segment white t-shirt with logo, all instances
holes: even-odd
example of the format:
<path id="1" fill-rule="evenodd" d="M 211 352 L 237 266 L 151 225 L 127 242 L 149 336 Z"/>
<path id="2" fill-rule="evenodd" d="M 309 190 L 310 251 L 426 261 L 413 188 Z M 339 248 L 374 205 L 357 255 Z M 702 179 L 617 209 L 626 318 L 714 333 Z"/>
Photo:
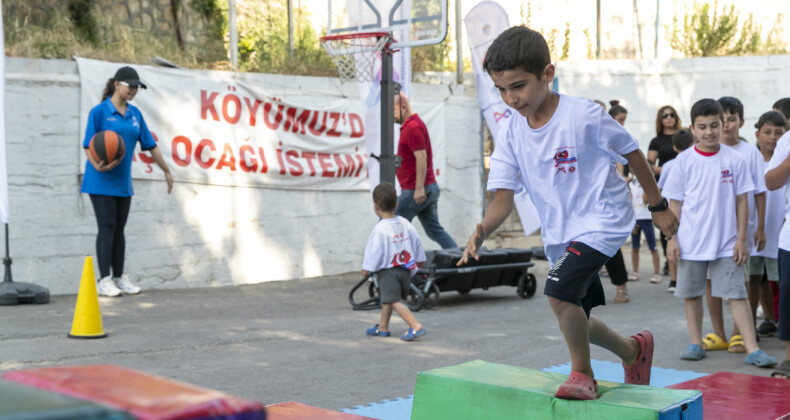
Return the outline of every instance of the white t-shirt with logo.
<path id="1" fill-rule="evenodd" d="M 720 145 L 719 151 L 711 156 L 705 156 L 694 147 L 675 157 L 675 164 L 662 192 L 667 199 L 683 202 L 680 217 L 680 224 L 677 235 L 681 259 L 695 261 L 712 261 L 719 258 L 732 257 L 737 237 L 736 196 L 747 193 L 755 189 L 744 158 L 729 146 Z"/>
<path id="2" fill-rule="evenodd" d="M 671 170 L 674 165 L 674 158 L 672 160 L 665 162 L 661 169 L 658 182 L 658 189 L 663 190 L 667 179 Z"/>
<path id="3" fill-rule="evenodd" d="M 418 234 L 409 221 L 399 215 L 394 218 L 382 219 L 376 224 L 369 237 L 364 253 L 362 269 L 371 272 L 376 272 L 380 270 L 399 266 L 410 270 L 413 274 L 418 270 L 416 263 L 426 261 L 425 253 Z"/>
<path id="4" fill-rule="evenodd" d="M 790 223 L 787 221 L 790 216 L 790 178 L 781 189 L 777 190 L 783 192 L 785 208 L 785 221 L 779 235 L 778 248 L 786 251 L 790 251 Z M 776 168 L 781 165 L 790 154 L 790 130 L 779 139 L 774 153 L 766 169 L 768 171 Z"/>
<path id="5" fill-rule="evenodd" d="M 752 254 L 757 251 L 754 241 L 754 236 L 758 222 L 758 217 L 754 195 L 766 192 L 767 190 L 764 180 L 765 168 L 764 158 L 758 149 L 744 140 L 740 140 L 736 146 L 730 146 L 745 158 L 748 169 L 755 187 L 754 191 L 748 193 L 749 219 L 747 233 L 748 245 Z"/>
<path id="6" fill-rule="evenodd" d="M 768 190 L 766 194 L 765 226 L 766 244 L 764 250 L 755 252 L 753 255 L 776 259 L 778 258 L 779 238 L 785 216 L 785 205 L 786 197 L 784 188 L 772 191 Z"/>
<path id="7" fill-rule="evenodd" d="M 517 113 L 509 117 L 499 132 L 491 159 L 487 189 L 493 191 L 504 189 L 519 192 L 525 188 L 537 209 L 542 228 L 541 233 L 547 256 L 552 265 L 559 258 L 572 240 L 582 242 L 608 256 L 612 256 L 623 244 L 635 225 L 635 217 L 626 182 L 617 172 L 615 162 L 628 163 L 623 155 L 638 149 L 638 143 L 630 134 L 598 105 L 585 99 L 560 94 L 558 107 L 548 123 L 537 129 L 530 128 L 526 118 Z"/>
<path id="8" fill-rule="evenodd" d="M 635 212 L 636 220 L 652 220 L 651 213 L 648 208 L 648 204 L 644 200 L 644 191 L 638 181 L 635 179 L 630 182 L 629 188 L 632 198 L 632 204 Z"/>

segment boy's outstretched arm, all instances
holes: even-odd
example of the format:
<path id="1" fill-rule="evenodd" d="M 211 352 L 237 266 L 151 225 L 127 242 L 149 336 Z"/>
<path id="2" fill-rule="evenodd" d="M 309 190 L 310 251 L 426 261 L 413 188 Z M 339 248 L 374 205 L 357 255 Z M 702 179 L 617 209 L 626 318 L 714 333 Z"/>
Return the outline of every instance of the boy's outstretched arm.
<path id="1" fill-rule="evenodd" d="M 678 241 L 676 236 L 671 239 L 668 242 L 666 250 L 667 252 L 667 259 L 677 265 L 681 256 L 681 252 Z M 683 202 L 675 200 L 670 200 L 670 209 L 679 219 L 681 213 Z"/>
<path id="2" fill-rule="evenodd" d="M 749 249 L 747 245 L 748 207 L 748 201 L 747 194 L 741 194 L 736 196 L 737 235 L 737 239 L 734 248 L 734 255 L 733 255 L 736 265 L 740 266 L 746 263 L 749 258 Z"/>
<path id="3" fill-rule="evenodd" d="M 487 235 L 494 231 L 505 221 L 512 211 L 514 202 L 514 190 L 498 189 L 495 193 L 494 199 L 490 206 L 487 208 L 482 222 L 477 224 L 475 231 L 470 237 L 468 241 L 462 257 L 457 264 L 457 267 L 468 262 L 470 257 L 479 259 L 477 252 Z"/>
<path id="4" fill-rule="evenodd" d="M 655 180 L 653 173 L 644 155 L 641 150 L 637 149 L 625 155 L 629 166 L 642 187 L 651 207 L 657 206 L 662 203 L 663 198 Z M 663 232 L 667 239 L 671 239 L 677 231 L 679 223 L 677 218 L 674 213 L 668 207 L 666 210 L 651 212 L 653 223 Z"/>

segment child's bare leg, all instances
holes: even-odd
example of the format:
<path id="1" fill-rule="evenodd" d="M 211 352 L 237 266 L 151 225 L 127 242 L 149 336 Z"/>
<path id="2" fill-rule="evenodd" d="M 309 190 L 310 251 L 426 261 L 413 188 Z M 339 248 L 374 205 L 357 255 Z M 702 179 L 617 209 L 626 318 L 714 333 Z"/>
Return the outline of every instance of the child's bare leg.
<path id="1" fill-rule="evenodd" d="M 548 300 L 555 315 L 558 321 L 571 357 L 572 371 L 582 373 L 592 378 L 594 377 L 590 361 L 590 350 L 589 346 L 590 340 L 590 326 L 584 311 L 580 306 L 548 296 Z"/>
<path id="2" fill-rule="evenodd" d="M 385 332 L 389 331 L 388 327 L 390 319 L 392 314 L 393 308 L 393 303 L 383 303 L 381 310 L 381 317 L 379 323 L 379 328 L 378 326 L 379 331 Z"/>
<path id="3" fill-rule="evenodd" d="M 659 274 L 659 267 L 660 263 L 659 258 L 659 254 L 657 250 L 653 250 L 652 252 L 651 250 L 653 266 L 654 270 L 654 274 L 657 275 Z"/>
<path id="4" fill-rule="evenodd" d="M 749 282 L 747 286 L 748 297 L 751 310 L 752 318 L 754 320 L 756 320 L 756 316 L 757 308 L 760 304 L 760 300 L 762 281 L 762 275 L 755 275 L 749 277 Z"/>
<path id="5" fill-rule="evenodd" d="M 624 365 L 629 366 L 636 362 L 641 350 L 640 344 L 636 339 L 623 337 L 611 329 L 602 321 L 595 317 L 590 317 L 589 322 L 589 331 L 590 343 L 600 346 L 614 353 L 622 359 Z"/>
<path id="6" fill-rule="evenodd" d="M 756 334 L 749 304 L 746 299 L 730 299 L 730 305 L 734 322 L 740 332 L 742 337 L 748 354 L 749 354 L 760 349 L 756 341 Z"/>
<path id="7" fill-rule="evenodd" d="M 691 342 L 691 344 L 696 344 L 702 347 L 702 325 L 703 313 L 702 296 L 698 297 L 685 299 L 684 305 Z"/>
<path id="8" fill-rule="evenodd" d="M 391 308 L 411 327 L 414 332 L 419 331 L 423 327 L 415 318 L 410 310 L 406 305 L 401 302 L 396 302 L 391 304 Z"/>
<path id="9" fill-rule="evenodd" d="M 706 295 L 706 301 L 711 319 L 712 326 L 715 334 L 722 338 L 723 340 L 727 341 L 727 336 L 725 332 L 724 327 L 722 304 L 722 299 L 711 295 L 711 280 L 707 278 Z"/>
<path id="10" fill-rule="evenodd" d="M 638 248 L 632 248 L 632 252 L 631 255 L 633 271 L 634 273 L 638 273 L 639 271 L 639 253 L 640 249 Z"/>
<path id="11" fill-rule="evenodd" d="M 668 263 L 670 280 L 672 281 L 676 281 L 677 279 L 677 263 L 671 262 L 671 261 Z"/>
<path id="12" fill-rule="evenodd" d="M 773 309 L 773 294 L 770 285 L 770 281 L 761 281 L 760 294 L 760 302 L 763 308 L 764 315 L 764 319 L 776 321 L 777 319 Z"/>

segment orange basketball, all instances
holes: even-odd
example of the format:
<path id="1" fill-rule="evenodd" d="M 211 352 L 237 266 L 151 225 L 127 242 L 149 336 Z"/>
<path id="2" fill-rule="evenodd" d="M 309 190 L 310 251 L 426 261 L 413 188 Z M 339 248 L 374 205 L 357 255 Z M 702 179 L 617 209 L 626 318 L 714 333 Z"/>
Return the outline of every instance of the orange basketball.
<path id="1" fill-rule="evenodd" d="M 125 144 L 121 136 L 113 131 L 107 130 L 95 133 L 90 142 L 90 152 L 94 159 L 98 162 L 110 163 L 116 160 L 122 159 L 125 153 Z"/>

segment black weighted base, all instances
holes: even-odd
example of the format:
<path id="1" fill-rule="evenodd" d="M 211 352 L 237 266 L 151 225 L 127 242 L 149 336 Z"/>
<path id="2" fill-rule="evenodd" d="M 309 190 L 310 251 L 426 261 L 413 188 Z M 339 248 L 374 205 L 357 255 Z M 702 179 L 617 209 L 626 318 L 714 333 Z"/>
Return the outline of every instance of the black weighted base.
<path id="1" fill-rule="evenodd" d="M 13 282 L 5 281 L 0 283 L 0 305 L 12 305 L 28 303 L 41 304 L 49 302 L 49 290 L 43 287 L 28 283 Z"/>

